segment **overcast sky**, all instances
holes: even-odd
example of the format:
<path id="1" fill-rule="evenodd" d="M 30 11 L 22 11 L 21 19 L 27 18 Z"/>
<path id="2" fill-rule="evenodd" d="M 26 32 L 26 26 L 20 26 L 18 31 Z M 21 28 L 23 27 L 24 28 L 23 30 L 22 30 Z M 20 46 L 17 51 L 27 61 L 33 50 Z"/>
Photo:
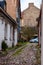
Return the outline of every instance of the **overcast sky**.
<path id="1" fill-rule="evenodd" d="M 28 3 L 32 3 L 30 2 L 34 3 L 35 6 L 39 8 L 40 8 L 40 7 L 42 0 L 21 0 L 21 11 L 25 10 L 28 6 Z"/>

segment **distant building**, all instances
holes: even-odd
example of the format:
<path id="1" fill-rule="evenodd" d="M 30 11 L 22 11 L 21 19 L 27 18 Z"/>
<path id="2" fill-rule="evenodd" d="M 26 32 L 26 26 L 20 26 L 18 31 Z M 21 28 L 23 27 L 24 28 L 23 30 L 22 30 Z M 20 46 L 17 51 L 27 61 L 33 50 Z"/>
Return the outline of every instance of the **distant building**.
<path id="1" fill-rule="evenodd" d="M 37 8 L 34 4 L 35 3 L 29 3 L 29 7 L 22 12 L 21 15 L 21 23 L 20 21 L 21 27 L 27 26 L 30 27 L 34 27 L 38 25 L 36 24 L 38 24 L 36 20 L 39 15 L 40 9 Z"/>

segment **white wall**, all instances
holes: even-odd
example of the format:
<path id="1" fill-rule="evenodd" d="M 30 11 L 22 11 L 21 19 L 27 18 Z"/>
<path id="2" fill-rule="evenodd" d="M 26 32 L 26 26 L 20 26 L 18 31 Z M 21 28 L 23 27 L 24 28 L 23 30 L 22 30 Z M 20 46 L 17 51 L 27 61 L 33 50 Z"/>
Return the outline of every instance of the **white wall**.
<path id="1" fill-rule="evenodd" d="M 7 43 L 8 47 L 11 47 L 12 45 L 12 41 L 10 39 L 10 24 L 7 24 Z"/>
<path id="2" fill-rule="evenodd" d="M 3 22 L 0 18 L 0 51 L 1 49 L 1 44 L 4 39 L 5 33 L 5 21 L 3 19 Z M 7 43 L 8 47 L 11 47 L 12 45 L 12 41 L 10 39 L 10 24 L 7 24 L 7 40 L 5 42 Z"/>
<path id="3" fill-rule="evenodd" d="M 8 47 L 12 47 L 13 39 L 13 27 L 11 27 L 11 33 L 10 32 L 10 24 L 8 24 L 7 27 L 7 39 L 6 44 L 7 42 Z M 14 31 L 14 46 L 17 45 L 17 28 L 15 28 Z M 10 36 L 11 37 L 11 41 L 10 38 Z M 11 34 L 11 36 L 9 35 Z"/>
<path id="4" fill-rule="evenodd" d="M 17 35 L 18 37 L 17 33 L 17 29 L 15 29 L 14 39 L 15 39 L 14 45 L 17 45 Z"/>
<path id="5" fill-rule="evenodd" d="M 4 39 L 4 31 L 5 25 L 4 27 L 5 23 L 6 22 L 3 22 L 0 18 L 0 51 L 1 49 L 1 43 Z"/>
<path id="6" fill-rule="evenodd" d="M 8 28 L 7 31 L 7 43 L 8 47 L 11 47 L 13 42 L 13 37 L 12 39 L 13 35 L 12 32 L 13 34 L 13 26 L 11 29 L 11 34 L 10 31 L 10 24 L 8 24 L 7 27 Z M 17 45 L 17 28 L 15 28 L 14 31 L 14 46 Z M 11 35 L 11 41 L 10 38 L 10 33 Z"/>
<path id="7" fill-rule="evenodd" d="M 5 36 L 5 20 L 0 19 L 0 50 L 1 50 L 1 44 L 3 40 L 5 40 L 6 43 L 7 43 L 8 47 L 12 47 L 13 38 L 12 37 L 13 37 L 13 34 L 12 33 L 13 33 L 13 28 L 11 28 L 11 33 L 10 33 L 10 26 L 11 26 L 11 24 L 7 23 L 7 40 L 4 39 L 4 36 Z M 14 45 L 16 45 L 17 44 L 17 28 L 16 29 L 14 29 Z M 11 37 L 11 40 L 10 40 L 10 37 Z M 13 26 L 12 26 L 13 27 Z M 11 35 L 11 36 L 10 36 Z"/>

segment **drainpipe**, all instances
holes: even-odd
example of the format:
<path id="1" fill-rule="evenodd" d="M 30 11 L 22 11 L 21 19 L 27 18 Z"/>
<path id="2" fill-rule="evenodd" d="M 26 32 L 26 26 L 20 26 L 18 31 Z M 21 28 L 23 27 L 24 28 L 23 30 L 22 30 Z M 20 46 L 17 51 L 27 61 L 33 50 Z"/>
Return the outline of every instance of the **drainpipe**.
<path id="1" fill-rule="evenodd" d="M 20 4 L 20 0 L 17 1 L 16 13 L 16 20 L 18 24 L 17 31 L 18 29 L 18 42 L 20 38 L 20 36 L 19 38 L 20 32 L 21 27 L 20 29 L 20 23 L 21 11 Z"/>

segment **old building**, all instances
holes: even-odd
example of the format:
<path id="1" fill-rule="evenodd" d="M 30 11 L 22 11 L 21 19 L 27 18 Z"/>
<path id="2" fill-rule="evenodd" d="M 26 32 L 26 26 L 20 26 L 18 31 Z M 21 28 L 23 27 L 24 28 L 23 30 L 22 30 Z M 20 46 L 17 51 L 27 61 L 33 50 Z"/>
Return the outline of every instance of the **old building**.
<path id="1" fill-rule="evenodd" d="M 6 13 L 0 6 L 0 51 L 1 49 L 1 44 L 3 40 L 7 43 L 8 47 L 11 47 L 13 44 L 13 46 L 17 44 L 17 24 L 14 19 L 11 18 L 8 14 L 9 13 Z"/>
<path id="2" fill-rule="evenodd" d="M 20 19 L 20 10 L 21 12 L 20 7 L 20 0 L 5 0 L 6 2 L 6 10 L 9 15 L 14 19 L 16 19 L 14 20 Z M 20 20 L 19 22 L 17 21 L 18 24 L 20 24 Z"/>
<path id="3" fill-rule="evenodd" d="M 1 45 L 3 44 L 1 44 L 3 40 L 7 43 L 8 47 L 10 47 L 16 45 L 18 40 L 18 29 L 19 31 L 18 25 L 20 28 L 19 24 L 20 25 L 19 21 L 20 23 L 20 0 L 16 1 L 18 0 L 10 0 L 12 1 L 8 0 L 0 0 L 0 51 L 1 49 Z M 15 4 L 14 5 L 14 3 L 15 3 Z"/>
<path id="4" fill-rule="evenodd" d="M 18 29 L 17 27 L 18 31 L 18 37 L 19 37 L 20 29 L 20 23 L 21 11 L 20 4 L 20 0 L 6 0 L 6 10 L 9 15 L 16 21 L 17 21 L 18 25 Z M 19 39 L 19 38 L 18 38 L 18 39 Z"/>
<path id="5" fill-rule="evenodd" d="M 21 20 L 20 24 L 21 22 L 21 27 L 26 26 L 33 27 L 37 26 L 37 21 L 36 20 L 39 15 L 40 9 L 37 8 L 34 4 L 35 3 L 29 3 L 29 7 L 21 13 Z"/>
<path id="6" fill-rule="evenodd" d="M 16 20 L 16 10 L 17 0 L 6 0 L 6 10 L 9 15 L 14 19 Z"/>

